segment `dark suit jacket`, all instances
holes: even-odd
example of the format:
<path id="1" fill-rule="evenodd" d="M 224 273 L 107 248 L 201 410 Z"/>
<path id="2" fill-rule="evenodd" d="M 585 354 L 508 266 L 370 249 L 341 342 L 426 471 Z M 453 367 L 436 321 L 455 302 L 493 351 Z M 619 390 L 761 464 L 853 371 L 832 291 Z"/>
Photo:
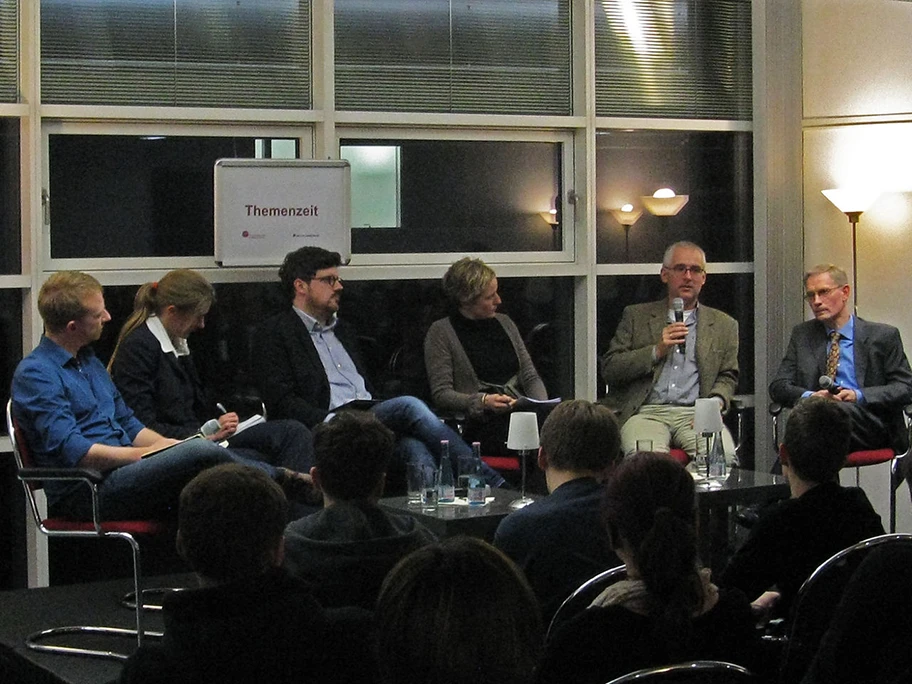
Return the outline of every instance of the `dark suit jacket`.
<path id="1" fill-rule="evenodd" d="M 144 425 L 167 437 L 184 438 L 195 434 L 206 419 L 215 415 L 215 407 L 208 404 L 202 383 L 190 356 L 179 357 L 162 351 L 160 343 L 146 325 L 142 324 L 128 335 L 120 345 L 111 368 L 111 374 L 126 403 Z"/>
<path id="2" fill-rule="evenodd" d="M 320 358 L 304 323 L 293 309 L 289 308 L 267 320 L 259 329 L 254 339 L 253 365 L 261 396 L 271 417 L 296 419 L 311 428 L 323 421 L 329 412 L 330 386 Z M 339 319 L 334 332 L 351 357 L 358 371 L 364 378 L 368 391 L 374 393 L 365 374 L 358 345 L 354 333 Z"/>
<path id="3" fill-rule="evenodd" d="M 905 404 L 912 402 L 912 374 L 898 329 L 886 324 L 870 322 L 855 317 L 854 359 L 857 383 L 864 393 L 866 403 L 862 406 L 878 417 L 891 428 L 894 435 L 904 435 L 902 409 Z M 819 390 L 819 377 L 824 374 L 828 340 L 825 326 L 816 319 L 798 324 L 793 330 L 785 356 L 769 389 L 771 400 L 792 407 L 805 391 Z"/>

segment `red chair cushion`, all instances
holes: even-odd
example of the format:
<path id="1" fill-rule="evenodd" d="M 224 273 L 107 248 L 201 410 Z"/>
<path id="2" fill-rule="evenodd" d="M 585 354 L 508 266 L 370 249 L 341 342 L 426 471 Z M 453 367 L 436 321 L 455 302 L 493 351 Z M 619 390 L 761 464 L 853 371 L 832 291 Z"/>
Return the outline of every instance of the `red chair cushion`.
<path id="1" fill-rule="evenodd" d="M 687 453 L 683 450 L 678 448 L 672 448 L 669 453 L 669 456 L 676 461 L 685 466 L 689 464 L 690 458 Z"/>
<path id="2" fill-rule="evenodd" d="M 162 533 L 165 529 L 164 525 L 157 521 L 133 520 L 125 521 L 106 521 L 101 524 L 102 532 L 124 532 L 135 535 L 154 535 Z M 62 518 L 48 518 L 43 521 L 43 525 L 49 530 L 59 532 L 74 532 L 79 531 L 94 532 L 95 528 L 93 522 L 78 521 Z"/>
<path id="3" fill-rule="evenodd" d="M 858 467 L 878 464 L 890 461 L 894 458 L 895 454 L 892 449 L 886 448 L 881 449 L 857 451 L 850 453 L 847 459 L 846 467 Z"/>
<path id="4" fill-rule="evenodd" d="M 492 468 L 499 471 L 520 471 L 520 459 L 515 457 L 482 456 L 482 461 Z"/>

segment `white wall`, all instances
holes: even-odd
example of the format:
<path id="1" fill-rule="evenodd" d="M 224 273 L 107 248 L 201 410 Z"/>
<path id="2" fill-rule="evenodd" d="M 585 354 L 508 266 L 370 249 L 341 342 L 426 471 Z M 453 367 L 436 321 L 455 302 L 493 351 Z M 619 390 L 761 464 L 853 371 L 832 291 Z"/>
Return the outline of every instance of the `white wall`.
<path id="1" fill-rule="evenodd" d="M 861 217 L 858 227 L 858 271 L 859 315 L 898 326 L 909 354 L 912 342 L 912 250 L 912 40 L 912 3 L 889 0 L 802 0 L 803 39 L 804 253 L 806 266 L 831 261 L 852 270 L 851 229 L 847 219 L 819 191 L 836 187 L 873 187 L 884 193 Z M 865 472 L 861 482 L 887 524 L 887 473 L 884 466 Z M 912 506 L 906 486 L 898 492 L 899 530 L 912 531 Z M 795 297 L 800 296 L 800 275 L 795 274 Z"/>

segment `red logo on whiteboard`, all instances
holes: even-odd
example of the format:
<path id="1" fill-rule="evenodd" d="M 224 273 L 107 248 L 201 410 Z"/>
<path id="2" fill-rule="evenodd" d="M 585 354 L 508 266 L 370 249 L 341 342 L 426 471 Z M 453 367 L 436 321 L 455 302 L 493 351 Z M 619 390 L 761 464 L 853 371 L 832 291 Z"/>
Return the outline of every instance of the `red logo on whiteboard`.
<path id="1" fill-rule="evenodd" d="M 246 238 L 247 237 L 249 237 L 249 231 L 245 230 L 242 232 L 242 236 Z"/>

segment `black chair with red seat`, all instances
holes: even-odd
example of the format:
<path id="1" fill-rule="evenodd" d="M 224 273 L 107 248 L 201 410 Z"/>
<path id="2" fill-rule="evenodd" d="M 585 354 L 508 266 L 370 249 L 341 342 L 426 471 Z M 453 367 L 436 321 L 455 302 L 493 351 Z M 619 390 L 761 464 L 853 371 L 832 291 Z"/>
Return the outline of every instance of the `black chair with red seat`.
<path id="1" fill-rule="evenodd" d="M 144 596 L 141 587 L 141 559 L 139 537 L 163 534 L 167 529 L 161 522 L 152 520 L 100 521 L 97 490 L 104 477 L 98 471 L 83 469 L 35 467 L 27 444 L 19 427 L 12 414 L 12 400 L 7 405 L 6 415 L 7 425 L 18 472 L 18 479 L 22 482 L 31 515 L 38 530 L 46 536 L 74 539 L 120 539 L 129 544 L 132 552 L 134 596 Z M 131 605 L 135 612 L 135 629 L 106 626 L 76 625 L 49 628 L 29 635 L 25 642 L 27 648 L 36 651 L 73 655 L 82 655 L 121 660 L 125 660 L 130 653 L 61 644 L 44 643 L 49 639 L 59 640 L 63 635 L 103 635 L 134 640 L 138 648 L 146 638 L 161 638 L 162 633 L 145 631 L 143 627 L 143 603 L 134 600 Z M 83 482 L 91 490 L 93 507 L 93 521 L 79 521 L 58 517 L 43 517 L 35 493 L 43 487 L 42 483 L 50 480 L 76 482 Z"/>

